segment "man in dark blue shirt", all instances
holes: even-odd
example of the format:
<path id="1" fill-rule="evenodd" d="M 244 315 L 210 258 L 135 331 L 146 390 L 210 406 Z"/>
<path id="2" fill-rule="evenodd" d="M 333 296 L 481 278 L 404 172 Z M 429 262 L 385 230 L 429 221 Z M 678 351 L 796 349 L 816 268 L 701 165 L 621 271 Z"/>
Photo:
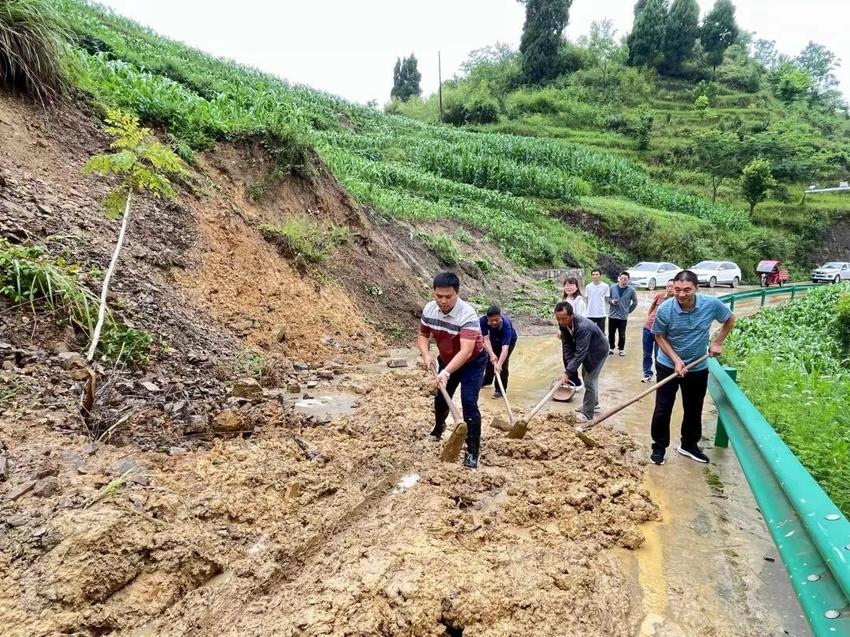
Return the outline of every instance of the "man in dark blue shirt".
<path id="1" fill-rule="evenodd" d="M 488 309 L 486 315 L 480 318 L 481 333 L 484 338 L 484 347 L 489 357 L 482 385 L 487 386 L 493 383 L 495 373 L 499 373 L 502 384 L 506 391 L 509 374 L 509 359 L 514 349 L 518 337 L 510 319 L 501 313 L 500 307 L 492 304 Z M 501 397 L 501 392 L 497 386 L 492 397 L 497 398 Z"/>

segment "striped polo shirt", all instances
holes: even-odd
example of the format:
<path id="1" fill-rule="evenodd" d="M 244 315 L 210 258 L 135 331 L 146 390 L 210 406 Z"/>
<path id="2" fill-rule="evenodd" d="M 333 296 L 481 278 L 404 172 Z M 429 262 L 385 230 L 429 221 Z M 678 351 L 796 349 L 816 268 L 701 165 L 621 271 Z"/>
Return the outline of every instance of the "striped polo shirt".
<path id="1" fill-rule="evenodd" d="M 471 305 L 459 298 L 450 312 L 445 315 L 434 301 L 430 301 L 423 310 L 420 323 L 419 333 L 427 337 L 434 336 L 441 360 L 446 364 L 460 351 L 460 340 L 475 340 L 472 356 L 477 356 L 483 349 L 483 340 L 476 311 Z"/>

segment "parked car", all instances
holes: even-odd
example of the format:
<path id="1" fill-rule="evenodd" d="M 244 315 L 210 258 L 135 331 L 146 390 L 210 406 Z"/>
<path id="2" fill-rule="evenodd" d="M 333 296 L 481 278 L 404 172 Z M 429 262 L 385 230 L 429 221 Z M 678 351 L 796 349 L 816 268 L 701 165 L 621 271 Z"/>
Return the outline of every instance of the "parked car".
<path id="1" fill-rule="evenodd" d="M 850 280 L 850 262 L 829 262 L 811 272 L 811 279 L 813 283 L 823 283 L 825 282 L 838 283 L 843 280 Z"/>
<path id="2" fill-rule="evenodd" d="M 673 278 L 682 268 L 672 263 L 666 262 L 642 262 L 627 270 L 630 276 L 631 284 L 638 288 L 646 288 L 653 291 L 656 287 L 666 285 L 667 281 Z"/>
<path id="3" fill-rule="evenodd" d="M 704 284 L 711 288 L 717 285 L 728 285 L 732 288 L 738 287 L 742 277 L 741 269 L 734 262 L 714 261 L 702 261 L 690 268 L 697 276 L 700 284 Z"/>

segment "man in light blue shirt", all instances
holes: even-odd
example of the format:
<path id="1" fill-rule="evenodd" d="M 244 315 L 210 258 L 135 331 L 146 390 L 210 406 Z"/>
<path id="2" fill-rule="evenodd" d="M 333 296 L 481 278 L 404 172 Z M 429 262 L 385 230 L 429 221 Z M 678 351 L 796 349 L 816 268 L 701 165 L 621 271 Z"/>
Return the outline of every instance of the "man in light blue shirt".
<path id="1" fill-rule="evenodd" d="M 662 303 L 658 309 L 652 331 L 659 348 L 656 364 L 658 382 L 674 374 L 679 377 L 658 389 L 651 427 L 652 443 L 651 461 L 658 465 L 663 464 L 666 449 L 670 442 L 670 421 L 677 392 L 681 388 L 684 413 L 681 428 L 681 443 L 677 450 L 681 454 L 699 462 L 708 463 L 709 459 L 698 446 L 702 433 L 701 419 L 708 378 L 707 360 L 689 369 L 684 367 L 707 353 L 715 357 L 722 353 L 722 344 L 734 325 L 735 317 L 726 305 L 714 297 L 698 294 L 698 277 L 688 269 L 678 273 L 673 280 L 673 297 Z M 721 322 L 721 328 L 709 346 L 709 331 L 714 321 Z"/>

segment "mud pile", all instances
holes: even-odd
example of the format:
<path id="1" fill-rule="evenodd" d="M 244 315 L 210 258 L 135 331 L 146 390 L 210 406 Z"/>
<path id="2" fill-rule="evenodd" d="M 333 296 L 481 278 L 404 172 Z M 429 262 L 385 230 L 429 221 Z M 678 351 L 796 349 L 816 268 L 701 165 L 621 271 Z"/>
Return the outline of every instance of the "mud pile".
<path id="1" fill-rule="evenodd" d="M 643 541 L 637 525 L 659 514 L 641 485 L 641 471 L 630 456 L 631 445 L 624 436 L 603 428 L 593 434 L 603 445 L 590 451 L 573 435 L 571 422 L 555 416 L 540 421 L 523 441 L 506 440 L 503 433 L 485 427 L 482 471 L 472 472 L 439 461 L 439 447 L 423 439 L 430 428 L 430 389 L 418 372 L 355 380 L 352 386 L 363 395 L 358 412 L 327 425 L 305 428 L 274 418 L 252 439 L 219 440 L 210 450 L 175 454 L 137 453 L 123 459 L 122 448 L 85 446 L 83 439 L 45 456 L 41 465 L 32 467 L 35 487 L 11 501 L 8 489 L 0 513 L 10 527 L 0 540 L 0 622 L 18 636 L 59 632 L 96 635 L 135 628 L 148 635 L 375 635 L 496 635 L 539 634 L 630 635 L 639 609 L 632 609 L 617 562 L 604 550 L 613 546 L 636 547 Z"/>

